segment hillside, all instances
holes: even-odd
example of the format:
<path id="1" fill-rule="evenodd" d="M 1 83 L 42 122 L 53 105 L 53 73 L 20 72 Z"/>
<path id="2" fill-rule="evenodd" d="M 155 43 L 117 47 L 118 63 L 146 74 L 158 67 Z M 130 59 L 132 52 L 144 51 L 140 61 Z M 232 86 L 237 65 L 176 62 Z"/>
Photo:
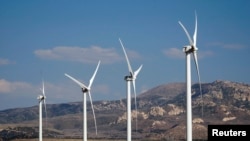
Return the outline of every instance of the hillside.
<path id="1" fill-rule="evenodd" d="M 133 129 L 132 136 L 133 138 L 144 139 L 168 139 L 179 140 L 185 138 L 186 115 L 185 106 L 186 104 L 185 83 L 171 83 L 158 86 L 147 91 L 147 92 L 140 94 L 137 98 L 137 105 L 138 109 L 137 114 L 137 131 L 136 128 L 136 112 L 134 109 L 134 100 L 132 100 L 132 121 L 133 119 L 132 128 Z M 212 124 L 250 124 L 250 85 L 242 83 L 226 81 L 217 81 L 219 80 L 209 83 L 203 83 L 202 85 L 203 103 L 199 91 L 199 85 L 197 84 L 192 85 L 193 123 L 193 138 L 207 140 L 207 125 Z M 89 102 L 88 105 L 88 134 L 89 138 L 126 138 L 126 99 L 111 101 L 95 101 L 94 104 L 97 120 L 98 130 L 98 135 L 95 135 L 93 117 Z M 80 138 L 82 131 L 82 102 L 73 102 L 75 103 L 52 104 L 47 106 L 47 113 L 48 117 L 47 121 L 47 125 L 45 129 L 44 136 L 51 137 L 61 137 Z M 32 107 L 11 109 L 0 111 L 0 138 L 16 138 L 13 132 L 23 132 L 22 136 L 17 136 L 24 138 L 36 138 L 38 126 L 38 106 Z M 8 135 L 8 131 L 12 131 L 12 136 Z M 24 133 L 25 129 L 30 131 Z M 202 104 L 204 113 L 202 114 Z"/>

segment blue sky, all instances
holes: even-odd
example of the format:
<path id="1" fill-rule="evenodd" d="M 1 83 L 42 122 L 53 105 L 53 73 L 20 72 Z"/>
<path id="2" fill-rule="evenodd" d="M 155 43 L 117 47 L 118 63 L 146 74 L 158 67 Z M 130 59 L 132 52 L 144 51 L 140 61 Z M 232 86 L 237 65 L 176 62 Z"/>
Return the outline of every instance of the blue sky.
<path id="1" fill-rule="evenodd" d="M 184 1 L 176 0 L 139 0 L 133 1 L 111 0 L 102 1 L 95 0 L 87 1 L 51 0 L 35 1 L 1 0 L 0 5 L 0 100 L 0 110 L 11 108 L 34 106 L 38 104 L 37 97 L 40 93 L 43 78 L 45 82 L 45 90 L 48 104 L 81 101 L 82 95 L 80 88 L 63 74 L 67 73 L 83 82 L 87 85 L 100 59 L 101 63 L 92 87 L 92 100 L 110 100 L 126 98 L 126 83 L 123 77 L 128 74 L 128 69 L 119 40 L 121 38 L 128 54 L 133 70 L 135 70 L 143 63 L 143 67 L 136 80 L 137 93 L 139 94 L 158 85 L 176 82 L 185 82 L 185 55 L 182 51 L 182 47 L 188 44 L 188 40 L 178 21 L 182 22 L 192 36 L 194 31 L 195 17 L 195 11 L 197 12 L 198 22 L 198 29 L 197 42 L 201 81 L 207 83 L 217 80 L 226 80 L 239 82 L 250 83 L 250 67 L 249 63 L 250 57 L 250 30 L 249 1 L 245 0 L 238 1 L 220 0 L 203 1 L 199 0 Z M 192 82 L 196 83 L 198 81 L 193 60 L 192 61 Z"/>

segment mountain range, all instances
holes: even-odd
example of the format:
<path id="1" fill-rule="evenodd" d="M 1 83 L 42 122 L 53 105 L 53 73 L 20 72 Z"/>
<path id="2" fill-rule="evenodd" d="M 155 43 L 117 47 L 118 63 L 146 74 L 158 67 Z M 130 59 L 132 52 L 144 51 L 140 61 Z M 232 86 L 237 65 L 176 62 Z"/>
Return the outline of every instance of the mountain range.
<path id="1" fill-rule="evenodd" d="M 132 138 L 142 140 L 183 140 L 186 136 L 186 87 L 185 83 L 170 83 L 157 86 L 137 96 L 137 112 L 135 109 L 134 97 L 131 101 L 132 105 Z M 235 82 L 219 80 L 209 83 L 202 83 L 202 96 L 200 93 L 199 84 L 192 84 L 192 104 L 193 126 L 193 139 L 200 140 L 207 140 L 207 129 L 208 125 L 225 124 L 250 124 L 250 85 L 245 83 Z M 93 101 L 95 111 L 98 131 L 96 136 L 92 111 L 89 102 L 87 107 L 88 125 L 88 138 L 103 139 L 126 139 L 126 99 L 106 101 Z M 47 104 L 47 118 L 43 117 L 43 125 L 44 129 L 43 136 L 53 138 L 81 138 L 82 134 L 82 101 L 77 102 L 57 104 Z M 17 138 L 38 138 L 38 105 L 33 107 L 8 109 L 0 112 L 0 139 L 5 140 Z"/>

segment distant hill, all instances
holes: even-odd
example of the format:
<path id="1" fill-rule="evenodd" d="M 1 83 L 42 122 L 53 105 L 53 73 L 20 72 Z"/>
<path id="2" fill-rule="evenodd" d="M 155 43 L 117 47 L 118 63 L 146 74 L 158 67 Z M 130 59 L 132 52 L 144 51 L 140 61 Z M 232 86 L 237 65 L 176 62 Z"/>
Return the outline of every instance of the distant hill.
<path id="1" fill-rule="evenodd" d="M 134 109 L 134 100 L 132 100 L 132 130 L 132 137 L 140 139 L 167 139 L 178 140 L 185 139 L 186 117 L 186 102 L 185 83 L 170 83 L 168 84 L 164 84 L 151 89 L 141 94 L 137 98 L 137 105 L 138 109 L 137 114 L 137 131 L 135 126 L 136 112 Z M 207 140 L 207 125 L 212 124 L 250 124 L 250 85 L 242 83 L 217 80 L 210 83 L 203 83 L 202 88 L 203 100 L 201 97 L 198 84 L 192 85 L 193 128 L 193 139 Z M 94 104 L 97 120 L 98 131 L 98 135 L 95 135 L 93 116 L 89 103 L 88 104 L 88 138 L 126 138 L 126 99 L 121 100 L 107 101 L 95 101 Z M 47 122 L 47 129 L 44 125 L 44 136 L 51 137 L 61 137 L 80 138 L 82 134 L 82 102 L 76 102 L 72 103 L 54 104 L 47 105 L 47 113 L 48 117 Z M 14 137 L 13 132 L 29 128 L 32 129 L 33 134 L 26 135 L 25 133 L 20 137 L 27 138 L 34 138 L 37 133 L 38 123 L 38 106 L 32 107 L 11 109 L 0 111 L 0 138 Z M 8 130 L 12 131 L 12 136 L 8 135 Z M 202 104 L 204 113 L 202 117 Z"/>

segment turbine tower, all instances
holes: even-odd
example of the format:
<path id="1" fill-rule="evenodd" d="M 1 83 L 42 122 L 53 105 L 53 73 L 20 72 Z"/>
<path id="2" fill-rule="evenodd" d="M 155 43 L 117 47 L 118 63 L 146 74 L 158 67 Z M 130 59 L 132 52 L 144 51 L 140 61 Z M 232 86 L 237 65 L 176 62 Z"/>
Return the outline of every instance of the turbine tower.
<path id="1" fill-rule="evenodd" d="M 134 73 L 131 66 L 127 55 L 125 49 L 121 40 L 120 38 L 119 40 L 121 45 L 123 49 L 123 53 L 124 52 L 128 67 L 128 68 L 130 75 L 126 76 L 124 77 L 126 78 L 124 78 L 127 83 L 127 141 L 131 141 L 131 90 L 130 85 L 131 87 L 131 81 L 133 86 L 135 98 L 135 105 L 136 113 L 137 115 L 137 110 L 136 95 L 136 89 L 135 82 L 136 78 L 142 67 L 142 64 Z M 137 129 L 137 116 L 136 117 L 136 131 Z"/>
<path id="2" fill-rule="evenodd" d="M 198 74 L 199 84 L 201 97 L 202 99 L 200 75 L 199 71 L 197 55 L 197 51 L 198 49 L 196 45 L 197 33 L 197 17 L 195 12 L 195 29 L 193 37 L 193 41 L 191 38 L 188 32 L 181 22 L 179 20 L 179 23 L 185 32 L 188 38 L 190 44 L 185 46 L 184 46 L 183 50 L 186 55 L 186 93 L 187 97 L 186 101 L 187 103 L 186 108 L 187 116 L 186 135 L 187 141 L 192 141 L 192 104 L 191 85 L 191 64 L 190 60 L 191 56 L 189 55 L 193 54 L 194 61 L 196 66 L 197 74 Z M 202 106 L 202 117 L 203 115 L 203 104 Z"/>
<path id="3" fill-rule="evenodd" d="M 46 116 L 46 123 L 47 121 L 47 117 L 46 104 L 46 100 L 45 102 L 46 97 L 45 94 L 44 81 L 42 81 L 42 88 L 40 89 L 42 93 L 42 95 L 40 95 L 37 97 L 39 104 L 39 141 L 42 141 L 43 134 L 42 131 L 43 127 L 42 129 L 42 103 L 44 103 Z"/>
<path id="4" fill-rule="evenodd" d="M 66 76 L 72 80 L 81 87 L 83 94 L 83 141 L 87 141 L 87 109 L 86 94 L 90 95 L 89 96 L 90 101 L 92 110 L 93 112 L 95 126 L 96 134 L 97 136 L 97 129 L 96 120 L 93 104 L 91 94 L 90 92 L 91 88 L 93 82 L 99 67 L 100 63 L 100 61 L 99 61 L 94 73 L 89 81 L 89 83 L 88 87 L 82 83 L 71 76 L 65 73 L 65 77 Z"/>

